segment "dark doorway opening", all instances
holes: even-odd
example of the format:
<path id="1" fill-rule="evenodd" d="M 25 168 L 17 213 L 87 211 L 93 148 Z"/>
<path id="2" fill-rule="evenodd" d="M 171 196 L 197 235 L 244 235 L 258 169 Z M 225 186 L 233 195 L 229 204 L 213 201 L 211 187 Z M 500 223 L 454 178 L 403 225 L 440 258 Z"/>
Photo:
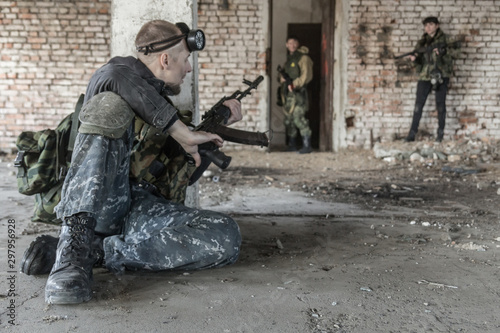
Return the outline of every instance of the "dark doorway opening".
<path id="1" fill-rule="evenodd" d="M 308 84 L 309 107 L 308 117 L 310 125 L 312 131 L 311 140 L 312 147 L 317 149 L 319 147 L 320 133 L 320 121 L 322 111 L 320 107 L 321 95 L 321 47 L 322 31 L 321 24 L 311 23 L 304 24 L 290 23 L 288 26 L 288 36 L 294 35 L 298 37 L 300 44 L 306 46 L 309 50 L 309 55 L 314 63 L 313 68 L 313 80 Z"/>

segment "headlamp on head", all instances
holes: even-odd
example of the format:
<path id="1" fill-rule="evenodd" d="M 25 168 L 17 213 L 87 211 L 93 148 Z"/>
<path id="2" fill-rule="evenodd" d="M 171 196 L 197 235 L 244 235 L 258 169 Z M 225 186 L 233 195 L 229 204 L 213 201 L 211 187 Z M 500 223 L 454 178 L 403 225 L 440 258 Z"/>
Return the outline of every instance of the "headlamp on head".
<path id="1" fill-rule="evenodd" d="M 151 53 L 161 52 L 176 45 L 183 40 L 186 40 L 186 44 L 190 52 L 199 51 L 203 50 L 205 46 L 205 36 L 202 30 L 199 29 L 195 30 L 190 30 L 186 23 L 181 22 L 180 23 L 176 23 L 176 25 L 181 31 L 180 35 L 173 36 L 169 38 L 162 41 L 151 43 L 147 45 L 143 46 L 137 46 L 137 51 L 143 53 L 147 55 Z"/>
<path id="2" fill-rule="evenodd" d="M 187 45 L 190 52 L 203 50 L 205 46 L 205 36 L 202 30 L 199 29 L 195 30 L 190 30 L 186 23 L 180 22 L 181 23 L 176 23 L 176 25 L 181 31 L 184 36 L 185 36 Z"/>

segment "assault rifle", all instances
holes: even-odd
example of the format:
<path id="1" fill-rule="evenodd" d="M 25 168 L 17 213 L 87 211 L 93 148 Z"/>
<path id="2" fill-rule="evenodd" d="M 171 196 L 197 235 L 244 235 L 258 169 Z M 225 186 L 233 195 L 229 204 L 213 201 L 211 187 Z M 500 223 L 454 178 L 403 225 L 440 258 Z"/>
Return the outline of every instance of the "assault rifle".
<path id="1" fill-rule="evenodd" d="M 282 76 L 286 83 L 286 85 L 280 85 L 278 88 L 277 101 L 277 105 L 280 106 L 284 106 L 286 97 L 288 93 L 288 86 L 292 86 L 292 90 L 293 88 L 293 81 L 289 75 L 286 72 L 279 64 L 277 68 L 278 73 Z"/>
<path id="2" fill-rule="evenodd" d="M 423 47 L 418 48 L 410 52 L 405 53 L 398 56 L 395 56 L 394 59 L 399 59 L 407 56 L 412 55 L 416 56 L 420 54 L 431 54 L 432 51 L 437 48 L 438 49 L 440 54 L 443 54 L 444 52 L 447 48 L 451 48 L 455 49 L 460 47 L 460 42 L 458 41 L 453 41 L 455 42 L 447 43 L 441 43 L 433 44 L 429 46 Z"/>
<path id="3" fill-rule="evenodd" d="M 264 80 L 263 76 L 260 76 L 252 82 L 243 78 L 243 83 L 249 86 L 244 92 L 238 90 L 228 97 L 224 96 L 208 111 L 202 117 L 202 122 L 194 128 L 194 131 L 203 131 L 217 134 L 226 141 L 250 145 L 268 146 L 270 141 L 266 133 L 256 132 L 252 132 L 234 129 L 224 126 L 227 122 L 231 114 L 230 109 L 223 104 L 226 100 L 236 99 L 240 101 L 249 94 Z M 195 171 L 190 179 L 189 186 L 197 181 L 212 162 L 220 168 L 225 170 L 231 162 L 231 157 L 221 152 L 216 144 L 212 142 L 207 142 L 198 146 L 198 151 L 201 157 L 201 164 Z"/>
<path id="4" fill-rule="evenodd" d="M 286 82 L 287 87 L 291 85 L 293 88 L 293 81 L 283 68 L 279 65 L 278 64 L 277 70 L 282 77 L 283 77 Z"/>

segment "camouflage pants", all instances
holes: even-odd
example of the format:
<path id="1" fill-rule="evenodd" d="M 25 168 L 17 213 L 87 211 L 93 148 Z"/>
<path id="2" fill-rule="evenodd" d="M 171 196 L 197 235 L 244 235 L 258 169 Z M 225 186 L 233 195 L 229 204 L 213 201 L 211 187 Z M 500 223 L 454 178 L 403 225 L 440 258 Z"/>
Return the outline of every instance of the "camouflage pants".
<path id="1" fill-rule="evenodd" d="M 104 240 L 105 258 L 106 265 L 111 271 L 122 272 L 126 269 L 145 270 L 204 269 L 234 263 L 238 258 L 241 239 L 239 228 L 233 219 L 223 214 L 210 211 L 193 209 L 155 196 L 129 181 L 130 154 L 133 131 L 132 126 L 121 139 L 111 139 L 98 135 L 78 134 L 71 166 L 63 188 L 62 199 L 56 210 L 59 218 L 70 216 L 80 212 L 87 212 L 97 220 L 96 232 L 107 235 Z"/>
<path id="2" fill-rule="evenodd" d="M 129 176 L 132 127 L 127 130 L 122 139 L 110 139 L 100 135 L 84 134 L 78 134 L 75 143 L 71 164 L 63 186 L 60 203 L 54 208 L 59 219 L 83 212 L 90 214 L 98 222 L 95 231 L 104 235 L 112 235 L 121 232 L 124 221 L 130 208 Z"/>
<path id="3" fill-rule="evenodd" d="M 308 110 L 308 99 L 307 92 L 304 88 L 300 90 L 292 93 L 288 92 L 285 103 L 285 115 L 284 124 L 286 129 L 286 133 L 288 137 L 293 138 L 297 137 L 299 131 L 302 137 L 307 136 L 311 136 L 312 132 L 309 125 L 309 121 L 306 117 Z"/>
<path id="4" fill-rule="evenodd" d="M 234 263 L 238 258 L 241 239 L 238 225 L 229 217 L 223 214 L 205 210 L 197 210 L 157 197 L 138 186 L 132 185 L 131 190 L 132 196 L 130 212 L 124 226 L 123 234 L 108 237 L 104 240 L 105 258 L 107 268 L 116 272 L 121 272 L 126 269 L 135 270 L 150 270 L 155 271 L 180 269 L 184 270 L 203 269 L 216 267 Z"/>

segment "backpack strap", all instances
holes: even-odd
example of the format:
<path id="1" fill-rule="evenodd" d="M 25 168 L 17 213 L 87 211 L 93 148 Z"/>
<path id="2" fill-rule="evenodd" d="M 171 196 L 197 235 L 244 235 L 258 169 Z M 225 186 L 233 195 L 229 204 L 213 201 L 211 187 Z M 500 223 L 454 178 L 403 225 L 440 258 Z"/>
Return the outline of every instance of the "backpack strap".
<path id="1" fill-rule="evenodd" d="M 70 132 L 70 136 L 68 146 L 68 151 L 73 151 L 74 146 L 77 134 L 78 133 L 79 115 L 81 108 L 82 108 L 85 95 L 81 94 L 75 107 L 75 111 L 72 115 L 72 123 Z M 71 154 L 68 154 L 67 158 L 71 159 Z"/>
<path id="2" fill-rule="evenodd" d="M 84 94 L 81 94 L 75 106 L 75 110 L 71 116 L 71 122 L 70 135 L 66 151 L 65 146 L 61 144 L 58 144 L 58 148 L 56 151 L 57 156 L 56 161 L 57 161 L 56 170 L 59 170 L 58 178 L 59 180 L 64 179 L 67 173 L 68 169 L 68 165 L 71 161 L 73 149 L 78 131 L 79 119 L 78 119 L 80 111 L 82 107 L 84 99 Z M 60 133 L 56 131 L 57 138 L 57 142 L 60 143 Z"/>

